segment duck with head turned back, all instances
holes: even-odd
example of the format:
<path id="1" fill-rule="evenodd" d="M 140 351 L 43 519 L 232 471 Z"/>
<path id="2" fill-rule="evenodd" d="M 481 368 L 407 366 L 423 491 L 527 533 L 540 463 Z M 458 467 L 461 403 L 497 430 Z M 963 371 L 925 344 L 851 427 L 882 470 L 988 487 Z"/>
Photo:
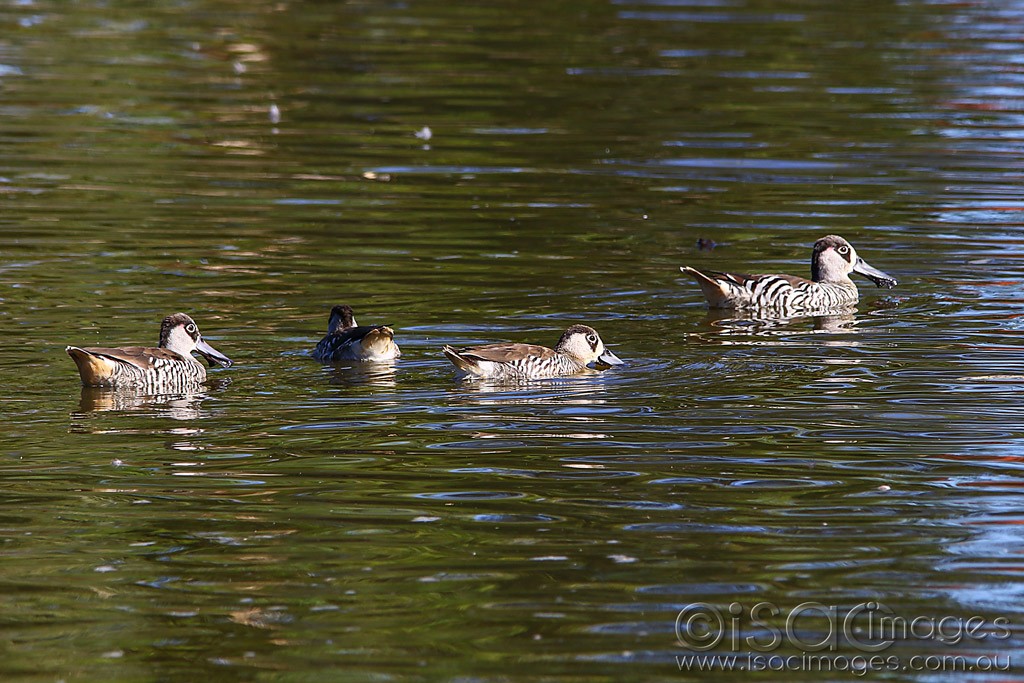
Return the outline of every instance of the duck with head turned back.
<path id="1" fill-rule="evenodd" d="M 197 351 L 212 365 L 216 363 L 229 368 L 233 362 L 215 349 L 203 339 L 196 324 L 191 317 L 183 313 L 176 313 L 165 318 L 162 323 L 158 347 L 119 347 L 115 348 L 95 347 L 84 348 L 69 346 L 65 349 L 77 365 L 83 384 L 88 386 L 111 387 L 131 386 L 154 389 L 179 387 L 204 382 L 207 376 L 206 368 L 190 354 Z"/>
<path id="2" fill-rule="evenodd" d="M 330 315 L 327 334 L 317 345 L 313 352 L 314 358 L 323 363 L 328 363 L 345 360 L 388 361 L 400 357 L 401 353 L 399 347 L 394 341 L 394 330 L 387 325 L 358 326 L 354 318 L 353 309 L 347 305 L 338 305 L 333 307 Z"/>
<path id="3" fill-rule="evenodd" d="M 449 346 L 443 346 L 444 355 L 457 367 L 460 378 L 477 378 L 523 380 L 548 378 L 576 374 L 589 371 L 588 364 L 599 362 L 609 365 L 618 365 L 624 362 L 607 349 L 597 332 L 591 327 L 577 324 L 569 327 L 562 335 L 554 349 L 536 345 L 517 343 L 493 344 L 457 350 Z"/>
<path id="4" fill-rule="evenodd" d="M 857 303 L 859 298 L 858 288 L 850 278 L 850 273 L 858 273 L 870 279 L 879 287 L 891 288 L 897 284 L 896 279 L 866 263 L 848 241 L 836 235 L 828 235 L 816 241 L 813 249 L 810 280 L 796 276 L 771 274 L 755 275 L 702 271 L 686 266 L 679 268 L 697 281 L 710 307 L 729 309 L 763 309 L 787 314 L 834 310 L 851 306 Z"/>

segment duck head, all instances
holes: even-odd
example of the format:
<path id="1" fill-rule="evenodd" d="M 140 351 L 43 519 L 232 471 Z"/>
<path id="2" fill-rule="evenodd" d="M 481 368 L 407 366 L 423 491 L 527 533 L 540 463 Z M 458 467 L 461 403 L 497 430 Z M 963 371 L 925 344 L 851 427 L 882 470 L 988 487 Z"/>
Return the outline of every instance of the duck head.
<path id="1" fill-rule="evenodd" d="M 328 334 L 332 334 L 352 328 L 357 326 L 352 307 L 347 305 L 337 305 L 332 308 L 329 320 L 328 329 Z"/>
<path id="2" fill-rule="evenodd" d="M 599 362 L 609 366 L 623 364 L 622 360 L 606 348 L 597 331 L 587 325 L 572 325 L 564 332 L 555 348 L 557 352 L 571 357 L 585 366 L 593 362 Z"/>
<path id="3" fill-rule="evenodd" d="M 845 239 L 836 235 L 828 235 L 816 241 L 812 256 L 812 281 L 817 282 L 837 282 L 849 278 L 850 273 L 858 273 L 872 280 L 878 287 L 891 288 L 897 284 L 896 279 L 872 266 L 859 256 L 853 246 Z"/>
<path id="4" fill-rule="evenodd" d="M 231 366 L 233 361 L 215 349 L 202 338 L 197 325 L 191 317 L 183 313 L 174 313 L 162 321 L 159 346 L 187 357 L 194 351 L 203 356 L 211 367 L 216 363 L 225 367 Z"/>

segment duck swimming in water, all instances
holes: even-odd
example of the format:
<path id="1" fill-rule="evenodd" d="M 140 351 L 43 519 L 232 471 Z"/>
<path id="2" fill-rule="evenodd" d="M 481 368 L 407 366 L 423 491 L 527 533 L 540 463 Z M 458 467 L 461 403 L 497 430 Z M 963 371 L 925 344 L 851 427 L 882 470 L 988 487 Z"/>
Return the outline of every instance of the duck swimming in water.
<path id="1" fill-rule="evenodd" d="M 767 309 L 790 313 L 834 310 L 856 304 L 859 298 L 858 288 L 850 278 L 850 273 L 858 273 L 870 279 L 879 287 L 891 288 L 897 284 L 896 279 L 868 264 L 847 240 L 836 235 L 828 235 L 816 241 L 812 252 L 811 279 L 788 275 L 765 274 L 753 275 L 705 271 L 685 266 L 679 269 L 696 280 L 711 308 L 738 309 Z"/>
<path id="2" fill-rule="evenodd" d="M 443 346 L 443 352 L 458 370 L 460 377 L 525 380 L 570 375 L 589 371 L 588 364 L 598 362 L 608 365 L 618 365 L 624 362 L 607 349 L 597 332 L 589 326 L 576 324 L 569 327 L 562 335 L 554 349 L 536 345 L 517 343 L 504 343 L 484 345 L 457 350 L 449 346 Z"/>
<path id="3" fill-rule="evenodd" d="M 162 323 L 158 347 L 143 347 L 133 346 L 112 348 L 67 346 L 66 351 L 77 365 L 83 384 L 102 387 L 135 386 L 157 389 L 200 383 L 207 379 L 206 368 L 190 354 L 198 351 L 212 366 L 214 362 L 229 368 L 233 362 L 208 344 L 202 337 L 194 320 L 184 313 L 176 313 L 165 318 Z"/>
<path id="4" fill-rule="evenodd" d="M 400 357 L 401 352 L 394 340 L 394 331 L 387 325 L 357 326 L 352 308 L 347 305 L 339 305 L 333 307 L 330 315 L 327 334 L 317 345 L 313 352 L 314 358 L 323 363 L 328 363 L 345 360 L 386 361 Z"/>

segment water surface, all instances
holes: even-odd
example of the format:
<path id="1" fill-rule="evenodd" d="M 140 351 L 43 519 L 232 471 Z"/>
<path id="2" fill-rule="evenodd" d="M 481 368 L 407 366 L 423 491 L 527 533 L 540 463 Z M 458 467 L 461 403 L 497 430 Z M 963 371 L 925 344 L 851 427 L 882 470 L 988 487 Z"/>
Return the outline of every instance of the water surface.
<path id="1" fill-rule="evenodd" d="M 674 619 L 691 602 L 852 605 L 879 600 L 900 616 L 1021 621 L 1019 465 L 1024 457 L 1020 285 L 1024 273 L 1019 3 L 584 0 L 560 3 L 236 3 L 200 0 L 144 8 L 135 4 L 26 1 L 0 7 L 0 299 L 3 504 L 2 679 L 31 681 L 246 680 L 546 681 L 693 680 L 701 674 L 678 672 Z M 831 318 L 760 321 L 710 314 L 679 266 L 805 274 L 814 239 L 840 233 L 901 286 L 879 291 L 863 280 L 856 312 Z M 161 317 L 179 309 L 193 314 L 208 340 L 237 362 L 198 393 L 155 397 L 82 389 L 63 346 L 155 343 Z M 595 375 L 523 386 L 458 384 L 439 346 L 513 340 L 551 345 L 572 322 L 592 324 L 626 365 Z M 404 355 L 393 367 L 322 367 L 308 357 L 335 303 L 351 303 L 361 323 L 392 323 Z M 892 648 L 897 655 L 1019 655 L 1017 626 L 1011 638 L 955 646 L 913 639 Z M 899 670 L 875 676 L 894 681 L 929 676 Z"/>

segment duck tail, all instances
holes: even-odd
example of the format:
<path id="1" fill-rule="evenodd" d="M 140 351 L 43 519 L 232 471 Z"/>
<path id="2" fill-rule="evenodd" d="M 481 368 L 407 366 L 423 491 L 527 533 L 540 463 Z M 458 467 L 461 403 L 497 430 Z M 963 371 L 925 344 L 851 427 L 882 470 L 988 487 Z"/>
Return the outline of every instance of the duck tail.
<path id="1" fill-rule="evenodd" d="M 737 285 L 731 280 L 735 279 L 730 275 L 713 271 L 706 273 L 688 266 L 682 266 L 679 270 L 689 275 L 696 281 L 709 305 L 713 307 L 727 307 L 736 294 L 733 290 Z"/>
<path id="2" fill-rule="evenodd" d="M 463 373 L 470 375 L 479 375 L 479 370 L 476 365 L 462 356 L 451 346 L 446 345 L 441 349 L 451 363 Z"/>
<path id="3" fill-rule="evenodd" d="M 66 352 L 75 362 L 78 368 L 81 379 L 84 384 L 92 386 L 103 385 L 109 378 L 112 373 L 113 364 L 109 359 L 92 353 L 88 350 L 72 346 L 66 346 Z"/>
<path id="4" fill-rule="evenodd" d="M 370 330 L 360 342 L 364 352 L 371 355 L 376 355 L 382 357 L 391 357 L 395 358 L 400 357 L 401 353 L 394 341 L 394 331 L 389 325 L 379 325 Z"/>

